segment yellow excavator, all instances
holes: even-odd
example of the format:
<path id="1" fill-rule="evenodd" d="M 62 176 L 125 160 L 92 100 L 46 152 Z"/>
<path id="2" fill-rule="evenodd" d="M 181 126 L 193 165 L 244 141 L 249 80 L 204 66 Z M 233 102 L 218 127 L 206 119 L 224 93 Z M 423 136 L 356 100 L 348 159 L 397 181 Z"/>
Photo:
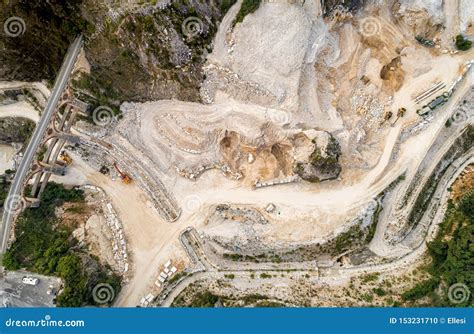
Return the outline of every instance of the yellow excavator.
<path id="1" fill-rule="evenodd" d="M 65 163 L 68 166 L 72 164 L 73 160 L 68 154 L 67 152 L 63 150 L 60 154 L 59 157 L 59 159 Z"/>
<path id="2" fill-rule="evenodd" d="M 117 163 L 114 163 L 114 166 L 116 170 L 120 176 L 122 180 L 125 184 L 130 184 L 132 182 L 132 178 L 126 174 L 124 173 L 118 168 Z"/>

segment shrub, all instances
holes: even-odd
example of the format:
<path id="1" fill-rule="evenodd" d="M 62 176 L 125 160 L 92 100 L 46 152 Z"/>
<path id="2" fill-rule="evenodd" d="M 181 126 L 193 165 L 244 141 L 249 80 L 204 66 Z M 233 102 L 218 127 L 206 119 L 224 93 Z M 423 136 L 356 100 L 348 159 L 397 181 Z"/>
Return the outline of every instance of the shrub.
<path id="1" fill-rule="evenodd" d="M 234 24 L 234 25 L 237 23 L 242 22 L 247 15 L 252 13 L 256 11 L 260 6 L 261 2 L 261 0 L 244 0 L 241 6 L 240 10 L 235 19 Z"/>
<path id="2" fill-rule="evenodd" d="M 470 49 L 472 45 L 472 42 L 468 40 L 462 35 L 457 35 L 456 38 L 456 45 L 457 49 L 462 51 L 466 51 Z"/>
<path id="3" fill-rule="evenodd" d="M 430 293 L 434 291 L 439 285 L 440 281 L 438 278 L 434 277 L 419 283 L 409 290 L 402 294 L 402 299 L 406 301 L 410 300 L 413 301 L 421 298 L 426 296 Z"/>

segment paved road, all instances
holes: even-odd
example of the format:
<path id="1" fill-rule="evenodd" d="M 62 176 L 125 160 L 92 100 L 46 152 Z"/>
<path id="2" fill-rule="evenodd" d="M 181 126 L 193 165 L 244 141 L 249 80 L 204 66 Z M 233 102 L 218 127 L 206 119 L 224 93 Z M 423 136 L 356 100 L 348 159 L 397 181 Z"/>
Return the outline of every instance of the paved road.
<path id="1" fill-rule="evenodd" d="M 24 182 L 36 152 L 49 125 L 53 114 L 56 108 L 60 98 L 66 86 L 82 46 L 82 37 L 80 34 L 70 46 L 67 53 L 55 83 L 54 87 L 44 111 L 36 127 L 16 174 L 11 186 L 8 198 L 18 197 L 22 194 Z M 0 253 L 4 253 L 6 249 L 14 214 L 8 210 L 4 210 L 2 218 L 2 222 L 0 228 Z"/>

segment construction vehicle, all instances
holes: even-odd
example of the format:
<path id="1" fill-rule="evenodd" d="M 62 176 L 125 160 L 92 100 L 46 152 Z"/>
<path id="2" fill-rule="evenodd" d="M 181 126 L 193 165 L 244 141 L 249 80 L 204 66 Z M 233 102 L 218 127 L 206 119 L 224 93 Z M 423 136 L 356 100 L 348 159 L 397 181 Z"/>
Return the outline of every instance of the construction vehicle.
<path id="1" fill-rule="evenodd" d="M 124 173 L 118 168 L 117 163 L 114 163 L 114 167 L 122 180 L 125 184 L 130 184 L 132 181 L 131 177 Z"/>
<path id="2" fill-rule="evenodd" d="M 71 165 L 73 161 L 73 159 L 69 156 L 67 152 L 63 150 L 60 154 L 59 157 L 59 159 L 65 163 L 67 167 L 68 166 Z"/>
<path id="3" fill-rule="evenodd" d="M 405 109 L 407 108 L 402 107 L 398 109 L 397 115 L 397 119 L 404 116 L 407 110 Z"/>
<path id="4" fill-rule="evenodd" d="M 393 113 L 390 111 L 389 111 L 385 113 L 384 116 L 384 121 L 386 121 L 390 119 L 392 117 Z"/>
<path id="5" fill-rule="evenodd" d="M 383 119 L 380 124 L 382 125 L 383 124 L 391 118 L 393 114 L 391 111 L 388 111 L 384 113 L 383 118 Z"/>
<path id="6" fill-rule="evenodd" d="M 407 109 L 403 107 L 399 108 L 397 112 L 397 116 L 395 120 L 391 125 L 392 127 L 395 126 L 395 125 L 399 119 L 399 118 L 404 117 L 405 113 L 406 113 Z"/>

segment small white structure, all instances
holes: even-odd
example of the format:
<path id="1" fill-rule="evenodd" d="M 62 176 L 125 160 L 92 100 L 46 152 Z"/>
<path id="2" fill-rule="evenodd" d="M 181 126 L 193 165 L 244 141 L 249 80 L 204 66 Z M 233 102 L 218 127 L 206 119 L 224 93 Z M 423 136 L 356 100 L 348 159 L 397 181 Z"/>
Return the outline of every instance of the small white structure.
<path id="1" fill-rule="evenodd" d="M 26 276 L 22 278 L 22 282 L 25 284 L 36 286 L 38 284 L 39 280 L 39 279 L 34 277 L 28 276 Z"/>
<path id="2" fill-rule="evenodd" d="M 275 208 L 276 208 L 274 204 L 270 203 L 271 204 L 268 204 L 266 208 L 265 207 L 266 212 L 270 213 L 274 212 Z"/>
<path id="3" fill-rule="evenodd" d="M 248 156 L 248 163 L 250 163 L 250 164 L 254 162 L 255 160 L 255 156 L 251 153 L 249 153 Z"/>
<path id="4" fill-rule="evenodd" d="M 145 298 L 146 301 L 150 303 L 155 299 L 155 296 L 154 295 L 150 293 L 151 294 L 148 294 Z"/>

